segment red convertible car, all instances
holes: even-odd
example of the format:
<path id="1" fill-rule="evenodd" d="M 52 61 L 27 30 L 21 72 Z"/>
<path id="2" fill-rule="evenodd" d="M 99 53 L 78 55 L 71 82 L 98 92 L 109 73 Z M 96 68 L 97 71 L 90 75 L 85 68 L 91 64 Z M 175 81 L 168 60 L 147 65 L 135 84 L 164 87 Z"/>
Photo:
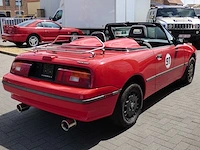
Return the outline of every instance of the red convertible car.
<path id="1" fill-rule="evenodd" d="M 51 42 L 59 35 L 64 35 L 79 34 L 83 34 L 83 32 L 78 29 L 74 28 L 61 27 L 59 24 L 50 20 L 32 19 L 34 20 L 28 20 L 13 26 L 9 26 L 5 25 L 4 28 L 4 32 L 2 35 L 3 42 L 4 41 L 9 41 L 14 43 L 18 46 L 20 46 L 24 43 L 26 42 L 28 46 L 32 46 L 31 47 L 39 45 L 40 42 Z M 59 39 L 64 41 L 69 40 L 69 39 L 64 38 L 66 39 Z"/>
<path id="2" fill-rule="evenodd" d="M 153 23 L 129 23 L 129 25 L 125 25 L 119 27 L 115 25 L 109 28 L 111 30 L 105 32 L 107 36 L 102 32 L 96 32 L 90 36 L 77 36 L 78 38 L 70 43 L 65 43 L 61 45 L 48 45 L 36 48 L 32 51 L 20 55 L 16 57 L 11 67 L 10 73 L 5 74 L 2 81 L 5 90 L 11 93 L 11 97 L 16 100 L 21 102 L 17 107 L 19 111 L 26 110 L 31 106 L 53 113 L 66 117 L 67 119 L 62 121 L 61 125 L 65 131 L 76 124 L 76 120 L 80 121 L 87 122 L 110 116 L 114 123 L 125 128 L 129 127 L 135 123 L 140 113 L 143 106 L 143 102 L 146 98 L 175 81 L 180 80 L 186 84 L 191 83 L 194 75 L 196 59 L 196 49 L 192 46 L 175 39 L 164 27 L 159 24 Z"/>

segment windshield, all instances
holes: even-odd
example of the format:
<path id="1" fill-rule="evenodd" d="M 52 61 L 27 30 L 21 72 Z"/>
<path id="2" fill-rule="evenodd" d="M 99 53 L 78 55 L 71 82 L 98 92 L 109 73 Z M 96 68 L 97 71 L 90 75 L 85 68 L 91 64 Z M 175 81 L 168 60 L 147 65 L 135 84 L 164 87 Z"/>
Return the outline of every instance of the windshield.
<path id="1" fill-rule="evenodd" d="M 157 11 L 157 17 L 196 17 L 196 15 L 194 9 L 188 8 L 159 8 Z"/>

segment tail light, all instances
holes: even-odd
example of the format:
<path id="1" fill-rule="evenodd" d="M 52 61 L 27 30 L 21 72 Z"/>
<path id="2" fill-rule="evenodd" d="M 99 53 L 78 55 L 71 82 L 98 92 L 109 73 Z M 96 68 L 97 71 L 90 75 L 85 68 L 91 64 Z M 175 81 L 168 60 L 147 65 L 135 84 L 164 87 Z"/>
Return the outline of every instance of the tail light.
<path id="1" fill-rule="evenodd" d="M 28 77 L 29 71 L 32 64 L 28 63 L 18 62 L 13 62 L 11 69 L 11 71 L 10 72 L 14 74 L 26 77 Z"/>
<path id="2" fill-rule="evenodd" d="M 90 88 L 91 86 L 91 74 L 89 72 L 83 71 L 70 70 L 66 69 L 59 68 L 57 71 L 56 80 L 56 82 L 67 85 L 75 86 L 77 87 Z"/>
<path id="3" fill-rule="evenodd" d="M 12 31 L 13 34 L 18 34 L 18 28 L 15 26 L 13 26 Z"/>

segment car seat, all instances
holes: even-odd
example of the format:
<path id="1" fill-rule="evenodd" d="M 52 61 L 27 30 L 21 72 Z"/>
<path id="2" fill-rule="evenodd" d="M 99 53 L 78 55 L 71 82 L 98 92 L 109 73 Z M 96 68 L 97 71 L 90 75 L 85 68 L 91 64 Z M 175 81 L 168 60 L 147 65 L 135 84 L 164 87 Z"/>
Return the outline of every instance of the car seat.
<path id="1" fill-rule="evenodd" d="M 96 36 L 97 37 L 103 42 L 107 41 L 106 40 L 106 37 L 104 33 L 100 31 L 95 31 L 91 33 L 92 36 Z"/>

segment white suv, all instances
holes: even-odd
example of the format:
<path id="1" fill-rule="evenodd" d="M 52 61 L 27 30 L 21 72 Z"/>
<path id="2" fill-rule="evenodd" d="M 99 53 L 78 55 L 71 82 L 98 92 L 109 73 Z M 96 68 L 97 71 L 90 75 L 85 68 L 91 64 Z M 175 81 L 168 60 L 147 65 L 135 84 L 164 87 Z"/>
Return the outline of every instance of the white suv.
<path id="1" fill-rule="evenodd" d="M 186 40 L 184 41 L 191 42 L 195 47 L 200 48 L 200 20 L 195 13 L 194 9 L 192 8 L 180 6 L 173 6 L 169 5 L 171 6 L 160 6 L 153 8 L 150 9 L 147 16 L 147 22 L 156 22 L 161 24 L 170 31 L 173 36 L 177 38 L 182 38 Z"/>

